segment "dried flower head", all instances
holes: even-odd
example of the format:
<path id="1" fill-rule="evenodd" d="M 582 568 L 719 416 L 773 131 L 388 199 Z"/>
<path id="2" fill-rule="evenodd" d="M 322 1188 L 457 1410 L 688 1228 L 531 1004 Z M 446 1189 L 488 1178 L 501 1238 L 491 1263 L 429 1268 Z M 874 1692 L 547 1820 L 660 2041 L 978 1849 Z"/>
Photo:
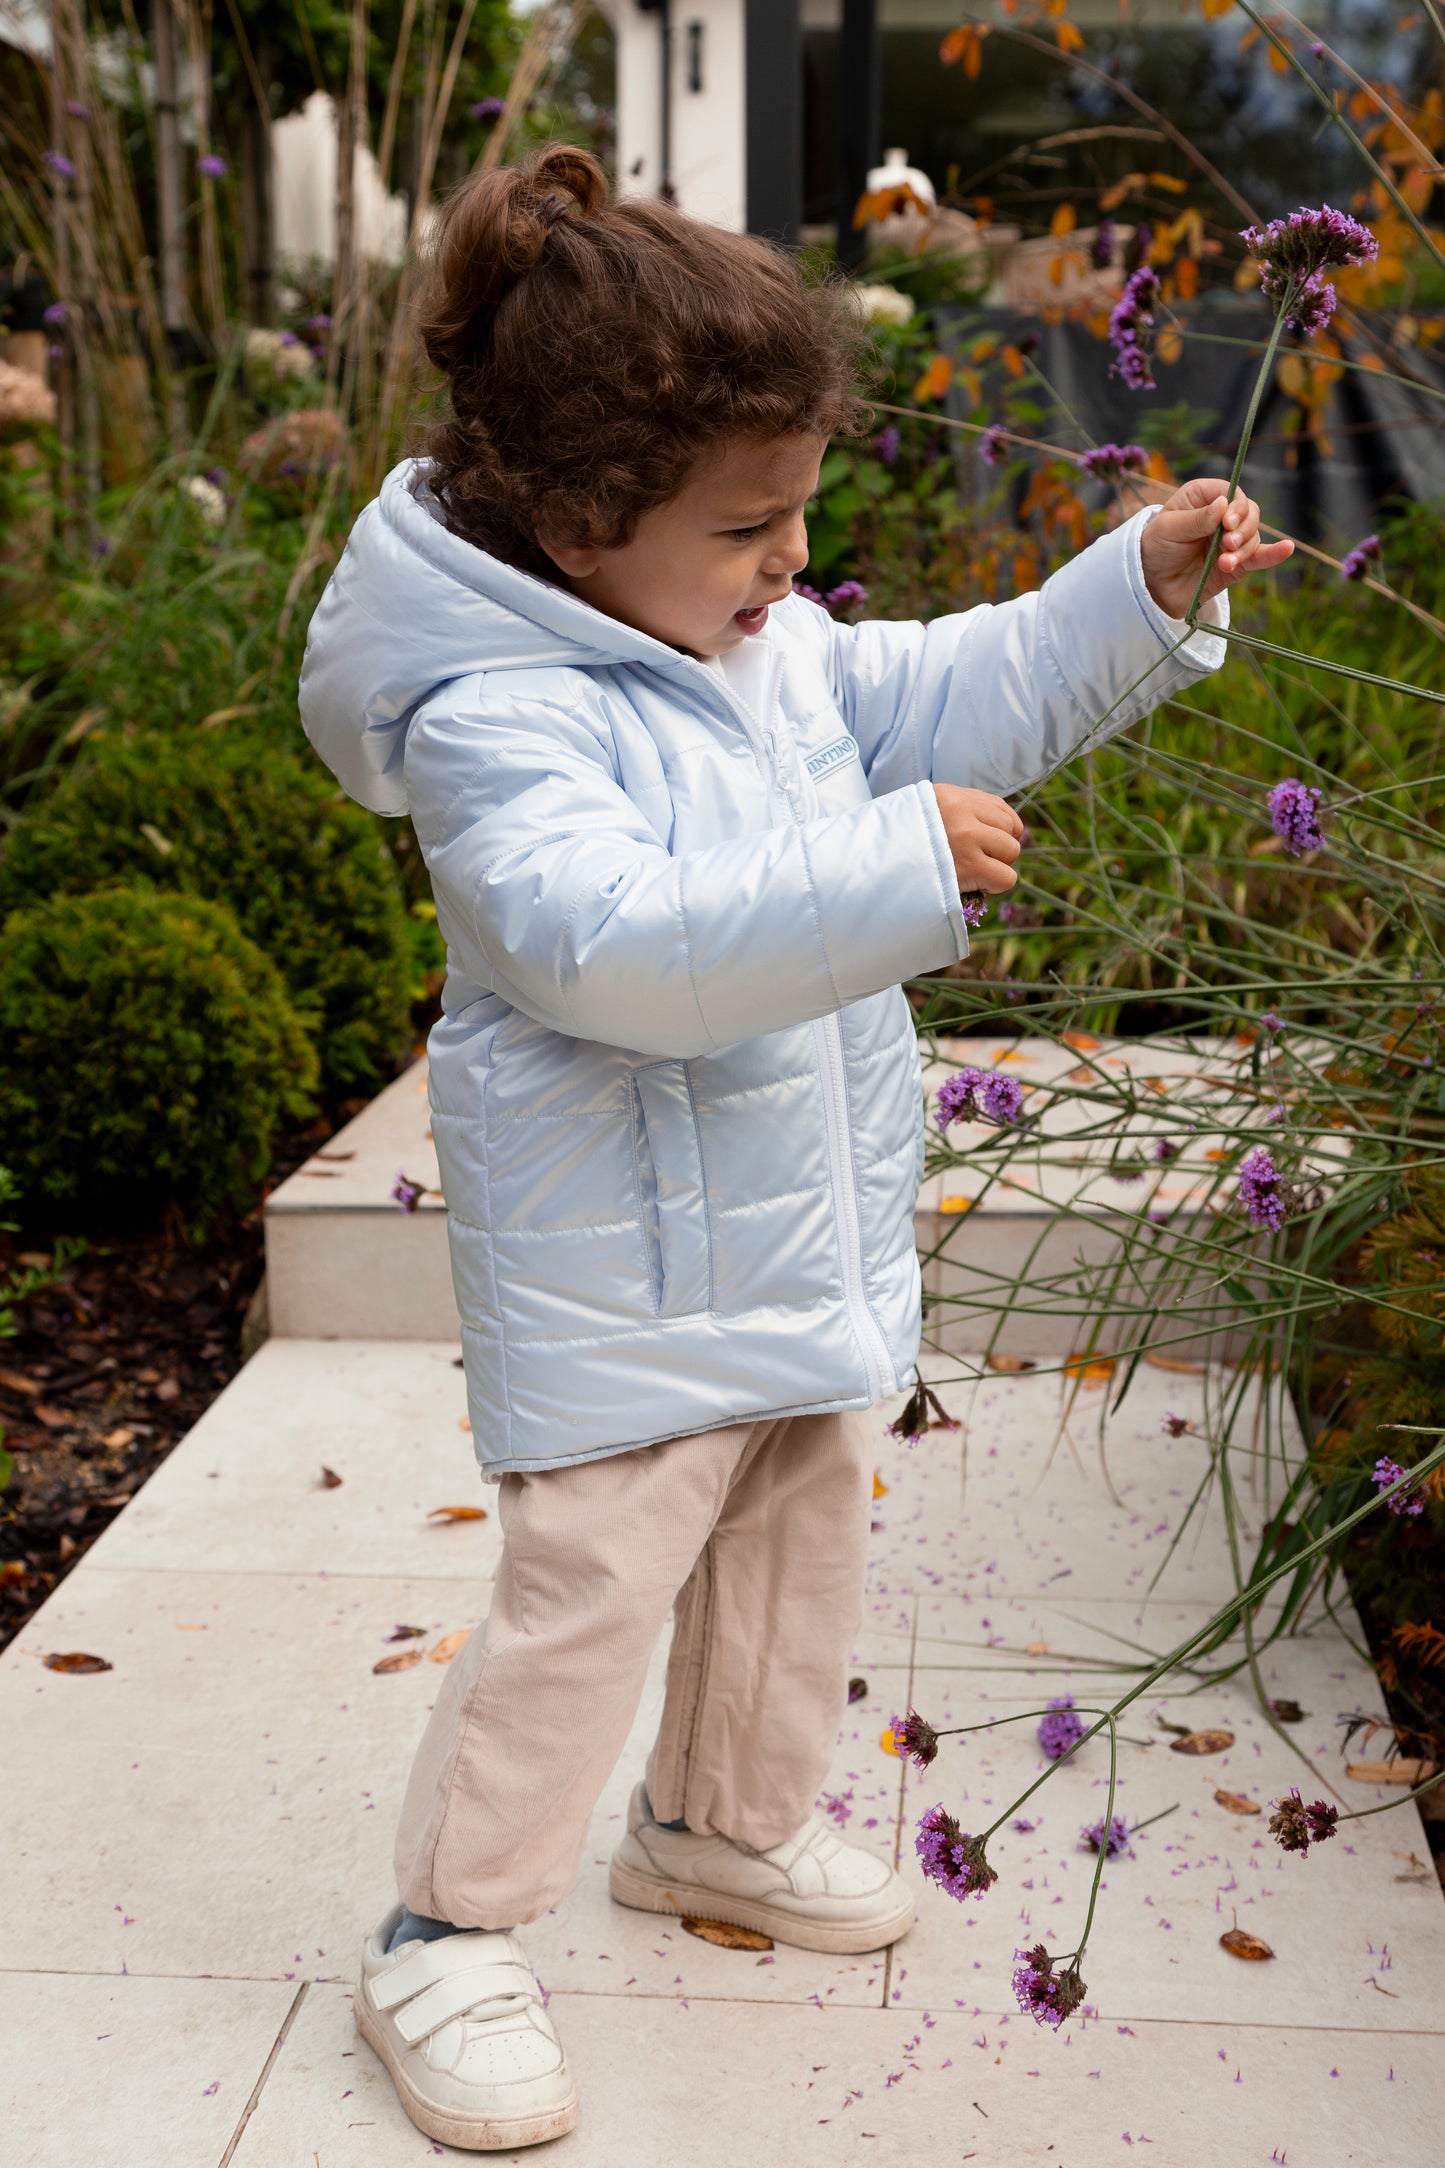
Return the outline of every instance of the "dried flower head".
<path id="1" fill-rule="evenodd" d="M 1082 472 L 1091 479 L 1116 484 L 1130 474 L 1142 475 L 1148 471 L 1149 455 L 1144 446 L 1106 443 L 1084 453 L 1081 462 Z"/>
<path id="2" fill-rule="evenodd" d="M 1321 1800 L 1305 1805 L 1296 1787 L 1276 1803 L 1268 1824 L 1269 1830 L 1284 1851 L 1306 1854 L 1311 1844 L 1325 1841 L 1335 1834 L 1339 1809 Z"/>
<path id="3" fill-rule="evenodd" d="M 1359 582 L 1365 580 L 1370 565 L 1380 560 L 1382 556 L 1382 544 L 1378 535 L 1370 535 L 1354 546 L 1341 561 L 1340 567 L 1341 577 L 1348 582 Z"/>
<path id="4" fill-rule="evenodd" d="M 1080 1846 L 1097 1854 L 1101 1852 L 1108 1858 L 1133 1854 L 1129 1828 L 1122 1817 L 1115 1815 L 1106 1824 L 1104 1819 L 1086 1827 L 1080 1833 Z"/>
<path id="5" fill-rule="evenodd" d="M 1402 1490 L 1388 1501 L 1388 1509 L 1399 1517 L 1416 1517 L 1424 1512 L 1425 1496 L 1421 1490 Z M 1389 1456 L 1380 1456 L 1370 1479 L 1379 1490 L 1387 1490 L 1406 1476 L 1408 1470 Z"/>
<path id="6" fill-rule="evenodd" d="M 1085 1737 L 1085 1728 L 1075 1709 L 1072 1695 L 1051 1698 L 1047 1712 L 1038 1725 L 1038 1742 L 1045 1755 L 1052 1760 L 1059 1760 Z"/>
<path id="7" fill-rule="evenodd" d="M 987 1861 L 983 1838 L 964 1833 L 959 1823 L 938 1804 L 920 1818 L 915 1848 L 925 1875 L 946 1892 L 960 1901 L 968 1897 L 982 1897 L 998 1878 Z"/>
<path id="8" fill-rule="evenodd" d="M 1376 258 L 1379 242 L 1365 225 L 1325 204 L 1318 209 L 1304 208 L 1260 227 L 1243 228 L 1240 237 L 1259 263 L 1261 291 L 1286 315 L 1286 323 L 1309 337 L 1326 327 L 1333 313 L 1337 292 L 1323 275 L 1328 268 L 1353 266 Z"/>
<path id="9" fill-rule="evenodd" d="M 1130 275 L 1109 320 L 1109 337 L 1115 351 L 1109 374 L 1120 376 L 1129 388 L 1139 390 L 1155 388 L 1147 340 L 1154 323 L 1153 308 L 1159 297 L 1160 286 L 1156 272 L 1145 263 Z"/>
<path id="10" fill-rule="evenodd" d="M 1083 2003 L 1087 1988 L 1078 1971 L 1077 1959 L 1072 1960 L 1064 1972 L 1056 1974 L 1053 1969 L 1055 1961 L 1041 1943 L 1026 1951 L 1016 1950 L 1016 1969 L 1013 1976 L 1013 1988 L 1021 2010 L 1041 2023 L 1056 2029 Z"/>
<path id="11" fill-rule="evenodd" d="M 1160 1137 L 1153 1140 L 1150 1149 L 1150 1155 L 1157 1163 L 1164 1164 L 1173 1160 L 1178 1154 L 1179 1146 L 1169 1138 Z"/>
<path id="12" fill-rule="evenodd" d="M 938 1749 L 938 1733 L 911 1705 L 906 1716 L 893 1719 L 893 1737 L 896 1750 L 900 1758 L 911 1760 L 920 1770 L 928 1767 L 936 1757 Z"/>
<path id="13" fill-rule="evenodd" d="M 1170 1411 L 1165 1414 L 1162 1420 L 1161 1429 L 1164 1434 L 1171 1437 L 1178 1437 L 1189 1431 L 1190 1424 L 1188 1419 Z"/>
<path id="14" fill-rule="evenodd" d="M 32 430 L 52 423 L 56 419 L 57 405 L 56 395 L 38 375 L 0 360 L 0 443 L 27 434 Z"/>

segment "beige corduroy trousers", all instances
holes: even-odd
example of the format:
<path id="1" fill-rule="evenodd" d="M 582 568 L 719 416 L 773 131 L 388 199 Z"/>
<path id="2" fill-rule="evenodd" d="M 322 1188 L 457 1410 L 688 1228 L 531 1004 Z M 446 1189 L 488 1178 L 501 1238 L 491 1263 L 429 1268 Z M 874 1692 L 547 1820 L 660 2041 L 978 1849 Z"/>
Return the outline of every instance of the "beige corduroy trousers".
<path id="1" fill-rule="evenodd" d="M 763 1850 L 797 1833 L 813 1811 L 835 1747 L 861 1608 L 871 1501 L 871 1420 L 857 1411 L 737 1424 L 542 1473 L 504 1476 L 498 1503 L 505 1544 L 489 1616 L 449 1665 L 408 1782 L 395 1849 L 399 1894 L 412 1911 L 467 1927 L 506 1929 L 536 1919 L 564 1895 L 576 1875 L 590 1815 L 636 1716 L 650 1657 L 670 1607 L 675 1621 L 661 1725 L 645 1773 L 653 1814 Z"/>

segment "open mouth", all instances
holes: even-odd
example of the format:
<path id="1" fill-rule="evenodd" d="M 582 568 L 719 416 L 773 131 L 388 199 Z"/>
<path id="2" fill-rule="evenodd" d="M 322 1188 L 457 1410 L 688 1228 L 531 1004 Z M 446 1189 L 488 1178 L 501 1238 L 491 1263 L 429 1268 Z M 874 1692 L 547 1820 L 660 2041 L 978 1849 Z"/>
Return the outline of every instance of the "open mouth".
<path id="1" fill-rule="evenodd" d="M 769 605 L 765 604 L 743 609 L 735 613 L 734 621 L 745 634 L 751 635 L 761 630 L 768 617 Z"/>

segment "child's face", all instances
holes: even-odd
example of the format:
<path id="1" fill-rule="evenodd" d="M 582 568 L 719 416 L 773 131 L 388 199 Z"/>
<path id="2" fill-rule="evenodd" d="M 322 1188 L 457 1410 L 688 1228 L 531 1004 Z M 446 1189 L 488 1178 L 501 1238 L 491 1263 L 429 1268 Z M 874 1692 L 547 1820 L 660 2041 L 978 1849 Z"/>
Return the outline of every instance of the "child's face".
<path id="1" fill-rule="evenodd" d="M 784 599 L 809 558 L 804 512 L 817 483 L 825 441 L 809 436 L 770 441 L 740 439 L 695 466 L 676 498 L 640 516 L 632 540 L 611 549 L 541 542 L 574 592 L 598 610 L 669 645 L 707 659 L 732 650 L 766 623 L 768 605 Z"/>

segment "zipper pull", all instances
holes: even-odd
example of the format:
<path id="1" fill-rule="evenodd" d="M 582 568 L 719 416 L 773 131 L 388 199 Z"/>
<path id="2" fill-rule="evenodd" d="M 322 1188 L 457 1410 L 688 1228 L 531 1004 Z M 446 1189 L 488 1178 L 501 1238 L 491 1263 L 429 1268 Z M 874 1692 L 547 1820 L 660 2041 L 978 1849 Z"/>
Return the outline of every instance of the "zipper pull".
<path id="1" fill-rule="evenodd" d="M 796 774 L 791 757 L 785 758 L 780 751 L 777 733 L 768 728 L 762 734 L 776 782 L 791 803 L 796 791 Z"/>

